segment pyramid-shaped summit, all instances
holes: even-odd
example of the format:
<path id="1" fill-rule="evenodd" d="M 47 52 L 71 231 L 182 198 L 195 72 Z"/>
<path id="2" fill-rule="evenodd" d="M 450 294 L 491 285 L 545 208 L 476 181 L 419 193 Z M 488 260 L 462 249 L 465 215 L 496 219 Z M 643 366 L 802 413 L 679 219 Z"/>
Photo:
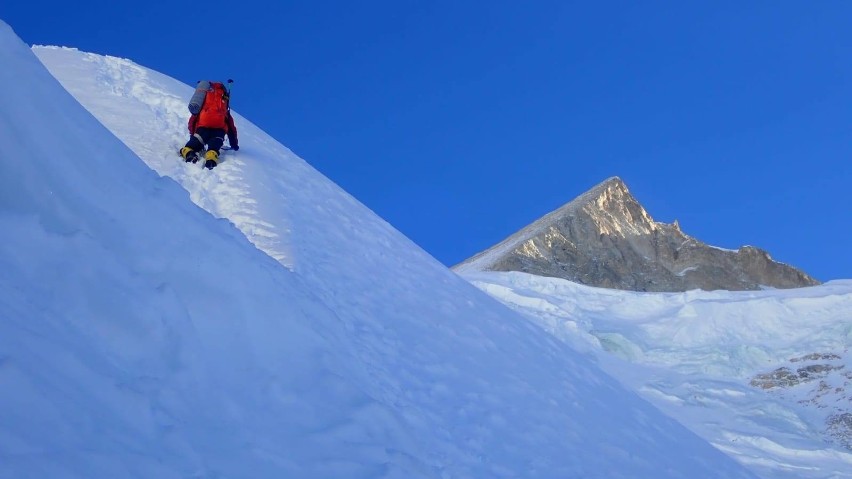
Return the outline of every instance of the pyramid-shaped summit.
<path id="1" fill-rule="evenodd" d="M 747 245 L 735 251 L 713 247 L 683 233 L 676 221 L 670 224 L 656 222 L 633 196 L 620 178 L 611 177 L 575 199 L 529 225 L 500 243 L 454 267 L 457 272 L 482 271 L 520 271 L 542 276 L 557 277 L 587 285 L 635 291 L 684 291 L 693 289 L 716 290 L 754 290 L 764 287 L 791 288 L 820 284 L 815 279 L 794 267 L 773 261 L 765 251 Z"/>

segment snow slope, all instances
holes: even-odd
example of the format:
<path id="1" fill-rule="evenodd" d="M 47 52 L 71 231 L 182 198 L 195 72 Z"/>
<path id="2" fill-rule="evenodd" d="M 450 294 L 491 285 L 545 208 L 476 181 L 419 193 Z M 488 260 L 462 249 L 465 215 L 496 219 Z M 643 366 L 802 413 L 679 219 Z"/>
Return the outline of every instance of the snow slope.
<path id="1" fill-rule="evenodd" d="M 541 277 L 522 273 L 471 272 L 464 278 L 524 315 L 576 349 L 596 354 L 605 370 L 719 448 L 766 478 L 852 478 L 852 451 L 847 448 L 852 430 L 830 431 L 826 424 L 830 417 L 852 413 L 852 358 L 849 354 L 852 343 L 852 280 L 836 281 L 809 288 L 752 292 L 694 291 L 683 293 L 638 293 L 589 287 L 556 278 Z M 793 381 L 786 375 L 771 374 L 782 368 L 792 371 L 802 368 L 809 372 L 809 378 L 795 377 Z M 759 387 L 774 378 L 776 383 L 791 382 L 787 387 Z M 755 381 L 761 374 L 768 379 Z"/>
<path id="2" fill-rule="evenodd" d="M 589 356 L 574 351 L 459 278 L 263 132 L 238 116 L 242 150 L 211 172 L 179 161 L 174 152 L 183 139 L 184 103 L 192 88 L 127 61 L 62 49 L 36 50 L 57 77 L 115 136 L 69 96 L 7 25 L 0 23 L 0 166 L 0 478 L 231 478 L 676 477 L 752 477 L 745 469 L 605 375 Z"/>

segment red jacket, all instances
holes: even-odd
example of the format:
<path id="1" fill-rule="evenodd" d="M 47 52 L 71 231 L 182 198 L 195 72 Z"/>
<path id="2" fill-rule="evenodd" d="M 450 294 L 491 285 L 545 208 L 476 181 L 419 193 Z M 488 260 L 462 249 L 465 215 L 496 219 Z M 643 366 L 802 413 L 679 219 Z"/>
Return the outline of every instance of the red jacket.
<path id="1" fill-rule="evenodd" d="M 229 110 L 225 116 L 225 120 L 222 126 L 218 127 L 212 127 L 203 124 L 199 125 L 199 117 L 204 114 L 202 113 L 198 115 L 191 115 L 188 122 L 188 128 L 190 135 L 194 135 L 198 127 L 219 128 L 224 129 L 229 141 L 230 146 L 233 147 L 238 146 L 238 142 L 237 129 Z"/>
<path id="2" fill-rule="evenodd" d="M 232 134 L 236 138 L 237 130 L 230 112 L 228 112 L 225 117 L 225 121 L 219 125 L 204 124 L 204 122 L 199 122 L 200 115 L 191 115 L 188 122 L 188 129 L 190 134 L 195 134 L 197 128 L 200 127 L 215 128 L 224 129 L 230 138 Z"/>

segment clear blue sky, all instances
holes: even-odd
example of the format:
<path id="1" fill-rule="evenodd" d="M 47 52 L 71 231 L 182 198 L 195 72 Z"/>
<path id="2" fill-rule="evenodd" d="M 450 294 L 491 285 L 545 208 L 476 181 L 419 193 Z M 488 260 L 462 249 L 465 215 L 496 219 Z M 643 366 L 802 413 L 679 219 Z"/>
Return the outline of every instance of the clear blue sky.
<path id="1" fill-rule="evenodd" d="M 119 2 L 98 0 L 82 2 L 3 2 L 0 15 L 27 43 L 60 45 L 127 58 L 191 84 L 202 78 L 235 78 L 233 108 L 297 153 L 445 264 L 452 265 L 490 246 L 610 176 L 620 176 L 656 221 L 680 220 L 683 231 L 718 247 L 755 245 L 821 279 L 852 278 L 850 182 L 852 178 L 852 1 L 752 1 L 705 2 L 435 1 L 353 2 L 345 1 Z"/>

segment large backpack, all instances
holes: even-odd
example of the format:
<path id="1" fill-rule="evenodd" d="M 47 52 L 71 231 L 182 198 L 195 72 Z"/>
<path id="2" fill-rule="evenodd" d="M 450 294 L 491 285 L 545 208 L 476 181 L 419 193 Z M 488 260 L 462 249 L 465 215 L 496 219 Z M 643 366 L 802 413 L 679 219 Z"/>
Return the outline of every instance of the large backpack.
<path id="1" fill-rule="evenodd" d="M 207 94 L 211 89 L 213 85 L 219 85 L 223 87 L 227 96 L 230 96 L 230 87 L 233 82 L 230 78 L 227 82 L 227 86 L 218 82 L 213 82 L 206 80 L 202 80 L 198 82 L 195 90 L 188 104 L 188 108 L 191 114 L 196 115 L 201 112 Z"/>
<path id="2" fill-rule="evenodd" d="M 227 91 L 221 82 L 212 83 L 206 94 L 202 108 L 199 114 L 197 127 L 221 128 L 227 128 L 227 122 L 226 118 L 229 110 L 229 99 Z"/>

